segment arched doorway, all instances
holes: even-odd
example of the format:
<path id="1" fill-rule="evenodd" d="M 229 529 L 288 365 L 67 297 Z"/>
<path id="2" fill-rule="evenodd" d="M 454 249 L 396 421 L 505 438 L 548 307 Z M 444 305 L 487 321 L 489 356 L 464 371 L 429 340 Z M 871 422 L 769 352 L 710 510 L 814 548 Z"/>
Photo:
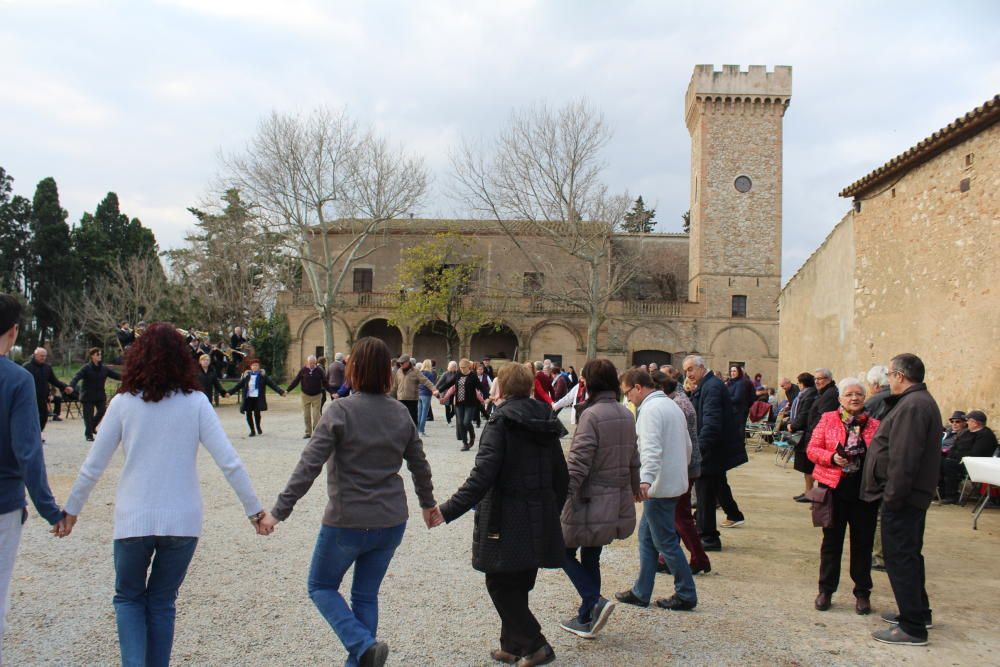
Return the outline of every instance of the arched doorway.
<path id="1" fill-rule="evenodd" d="M 431 359 L 436 361 L 439 367 L 445 367 L 449 360 L 457 359 L 460 353 L 460 347 L 459 338 L 453 327 L 442 321 L 436 320 L 426 324 L 419 329 L 414 337 L 412 354 L 420 362 L 426 359 Z"/>
<path id="2" fill-rule="evenodd" d="M 402 353 L 402 334 L 398 328 L 389 324 L 387 320 L 382 318 L 378 318 L 369 321 L 362 325 L 358 332 L 358 339 L 369 336 L 377 338 L 386 343 L 393 357 L 399 357 Z"/>
<path id="3" fill-rule="evenodd" d="M 648 366 L 651 362 L 658 365 L 672 364 L 672 357 L 671 353 L 660 350 L 635 350 L 632 355 L 632 366 Z"/>
<path id="4" fill-rule="evenodd" d="M 473 360 L 480 360 L 484 358 L 515 360 L 519 346 L 518 338 L 514 332 L 509 326 L 502 324 L 496 325 L 490 324 L 484 326 L 470 338 L 470 355 Z"/>

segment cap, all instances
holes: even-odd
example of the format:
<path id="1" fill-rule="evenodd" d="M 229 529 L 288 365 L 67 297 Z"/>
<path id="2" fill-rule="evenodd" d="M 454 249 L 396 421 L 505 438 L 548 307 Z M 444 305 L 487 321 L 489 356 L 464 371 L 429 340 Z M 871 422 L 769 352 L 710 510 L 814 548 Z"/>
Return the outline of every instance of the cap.
<path id="1" fill-rule="evenodd" d="M 987 421 L 987 416 L 983 411 L 979 410 L 973 410 L 966 413 L 966 419 L 972 419 L 985 425 Z"/>
<path id="2" fill-rule="evenodd" d="M 412 358 L 408 355 L 403 354 L 405 355 L 401 355 L 397 360 L 397 363 L 401 364 L 406 363 L 410 363 Z"/>

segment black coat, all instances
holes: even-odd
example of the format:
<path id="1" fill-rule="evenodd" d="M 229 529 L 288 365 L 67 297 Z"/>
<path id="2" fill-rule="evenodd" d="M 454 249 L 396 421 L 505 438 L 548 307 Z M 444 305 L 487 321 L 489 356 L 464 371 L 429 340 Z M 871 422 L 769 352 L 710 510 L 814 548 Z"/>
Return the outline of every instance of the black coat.
<path id="1" fill-rule="evenodd" d="M 78 384 L 82 381 L 83 385 L 80 401 L 90 403 L 98 403 L 106 401 L 105 383 L 108 377 L 120 381 L 122 376 L 102 363 L 96 365 L 89 361 L 76 374 L 70 382 L 75 392 Z"/>
<path id="2" fill-rule="evenodd" d="M 39 363 L 33 358 L 26 362 L 23 366 L 32 376 L 34 380 L 36 392 L 36 396 L 39 402 L 47 401 L 49 393 L 49 385 L 55 386 L 61 390 L 65 390 L 66 385 L 55 377 L 52 367 L 46 363 Z"/>
<path id="3" fill-rule="evenodd" d="M 794 418 L 791 420 L 790 425 L 793 432 L 804 432 L 806 429 L 811 408 L 818 395 L 815 387 L 806 387 L 799 395 Z"/>
<path id="4" fill-rule="evenodd" d="M 465 483 L 441 508 L 445 520 L 450 523 L 476 505 L 473 534 L 472 564 L 475 569 L 486 573 L 515 572 L 543 567 L 561 569 L 566 559 L 560 516 L 566 498 L 569 480 L 567 467 L 559 439 L 567 431 L 548 406 L 524 396 L 507 400 L 495 410 L 483 430 L 474 467 Z"/>
<path id="5" fill-rule="evenodd" d="M 870 396 L 865 402 L 865 409 L 869 416 L 875 419 L 882 420 L 888 412 L 889 407 L 885 400 L 891 395 L 890 390 L 886 388 Z"/>
<path id="6" fill-rule="evenodd" d="M 261 371 L 261 376 L 264 382 L 260 382 L 258 387 L 257 408 L 260 412 L 268 410 L 266 399 L 266 388 L 269 386 L 280 394 L 285 392 L 272 378 Z M 240 407 L 240 412 L 243 413 L 246 411 L 248 397 L 247 394 L 247 385 L 251 372 L 247 370 L 243 375 L 238 383 L 232 388 L 231 393 L 241 392 Z"/>
<path id="7" fill-rule="evenodd" d="M 938 485 L 940 469 L 941 416 L 938 405 L 923 383 L 916 383 L 903 392 L 886 398 L 890 410 L 881 422 L 870 444 L 865 460 L 862 480 L 861 499 L 870 502 L 881 500 L 888 509 L 898 511 L 909 505 L 926 511 Z"/>
<path id="8" fill-rule="evenodd" d="M 701 380 L 691 397 L 697 416 L 698 442 L 701 456 L 701 475 L 719 475 L 748 461 L 744 440 L 744 425 L 738 422 L 733 410 L 729 390 L 719 378 L 709 371 Z"/>
<path id="9" fill-rule="evenodd" d="M 998 446 L 997 437 L 990 428 L 986 427 L 977 432 L 966 429 L 954 439 L 954 443 L 946 457 L 959 462 L 964 457 L 992 457 Z"/>
<path id="10" fill-rule="evenodd" d="M 213 397 L 213 387 L 219 395 L 227 393 L 221 384 L 215 369 L 211 365 L 206 372 L 199 367 L 197 377 L 202 391 L 211 401 Z"/>

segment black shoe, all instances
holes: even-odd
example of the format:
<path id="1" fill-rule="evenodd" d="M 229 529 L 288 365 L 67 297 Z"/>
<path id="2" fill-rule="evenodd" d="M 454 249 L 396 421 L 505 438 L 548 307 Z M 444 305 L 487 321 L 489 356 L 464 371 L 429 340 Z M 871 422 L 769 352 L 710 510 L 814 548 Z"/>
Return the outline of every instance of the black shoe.
<path id="1" fill-rule="evenodd" d="M 953 496 L 946 498 L 942 499 L 940 503 L 942 505 L 955 505 L 959 504 L 959 497 L 955 496 Z"/>
<path id="2" fill-rule="evenodd" d="M 262 430 L 258 427 L 257 429 L 257 433 L 258 435 L 262 435 L 263 434 Z"/>
<path id="3" fill-rule="evenodd" d="M 470 448 L 475 445 L 475 432 L 473 431 L 470 435 L 470 439 L 468 445 L 469 449 Z"/>
<path id="4" fill-rule="evenodd" d="M 702 573 L 708 574 L 712 571 L 711 564 L 709 563 L 703 566 L 691 567 L 692 575 L 696 575 Z"/>
<path id="5" fill-rule="evenodd" d="M 543 647 L 532 653 L 523 657 L 516 663 L 517 667 L 532 667 L 549 664 L 555 661 L 555 652 L 547 642 Z"/>
<path id="6" fill-rule="evenodd" d="M 656 601 L 655 605 L 660 608 L 677 611 L 690 611 L 694 609 L 697 603 L 681 599 L 675 595 L 668 598 L 662 598 Z"/>
<path id="7" fill-rule="evenodd" d="M 811 502 L 809 498 L 808 498 L 803 494 L 793 498 L 796 502 L 803 503 L 809 503 Z"/>
<path id="8" fill-rule="evenodd" d="M 94 437 L 92 436 L 85 436 L 86 441 L 91 442 L 95 441 L 94 440 Z"/>
<path id="9" fill-rule="evenodd" d="M 53 416 L 52 419 L 52 421 L 57 422 L 63 421 L 61 417 L 57 416 Z"/>
<path id="10" fill-rule="evenodd" d="M 863 596 L 856 596 L 855 612 L 859 615 L 869 615 L 872 610 L 869 597 Z"/>
<path id="11" fill-rule="evenodd" d="M 388 644 L 377 640 L 361 657 L 359 661 L 360 667 L 383 667 L 386 663 L 389 652 Z"/>
<path id="12" fill-rule="evenodd" d="M 648 607 L 650 602 L 642 600 L 635 595 L 631 589 L 626 591 L 615 593 L 615 599 L 620 602 L 627 604 L 643 607 Z"/>
<path id="13" fill-rule="evenodd" d="M 256 433 L 254 431 L 250 431 L 249 436 L 251 438 L 256 436 Z"/>
<path id="14" fill-rule="evenodd" d="M 468 451 L 471 449 L 471 445 L 466 443 L 467 444 L 464 444 L 460 451 Z"/>
<path id="15" fill-rule="evenodd" d="M 722 549 L 721 541 L 708 541 L 702 540 L 702 544 L 703 548 L 706 552 L 712 551 L 713 552 L 720 552 Z"/>

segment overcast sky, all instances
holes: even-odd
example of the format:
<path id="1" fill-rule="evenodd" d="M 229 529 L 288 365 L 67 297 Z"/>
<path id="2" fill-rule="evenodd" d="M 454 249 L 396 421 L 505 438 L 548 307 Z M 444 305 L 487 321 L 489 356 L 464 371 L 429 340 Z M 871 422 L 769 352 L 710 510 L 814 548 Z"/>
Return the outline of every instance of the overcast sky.
<path id="1" fill-rule="evenodd" d="M 597 2 L 504 0 L 500 2 L 314 2 L 307 0 L 185 0 L 110 2 L 0 0 L 0 39 L 3 60 L 0 102 L 0 163 L 15 179 L 15 192 L 30 198 L 39 179 L 55 176 L 71 224 L 113 190 L 119 194 L 123 211 L 153 229 L 162 248 L 177 246 L 193 220 L 185 208 L 202 202 L 218 169 L 217 153 L 240 148 L 269 111 L 306 112 L 318 105 L 339 107 L 425 158 L 436 180 L 426 206 L 416 216 L 452 217 L 460 212 L 446 194 L 449 178 L 448 151 L 462 138 L 492 137 L 513 108 L 543 102 L 555 107 L 584 96 L 605 113 L 615 135 L 607 150 L 607 181 L 615 190 L 627 189 L 657 209 L 658 231 L 680 231 L 680 215 L 689 208 L 689 137 L 683 121 L 684 94 L 695 63 L 792 65 L 793 99 L 785 117 L 783 274 L 789 278 L 848 209 L 849 203 L 836 195 L 844 187 L 1000 91 L 1000 1 L 901 2 Z"/>

